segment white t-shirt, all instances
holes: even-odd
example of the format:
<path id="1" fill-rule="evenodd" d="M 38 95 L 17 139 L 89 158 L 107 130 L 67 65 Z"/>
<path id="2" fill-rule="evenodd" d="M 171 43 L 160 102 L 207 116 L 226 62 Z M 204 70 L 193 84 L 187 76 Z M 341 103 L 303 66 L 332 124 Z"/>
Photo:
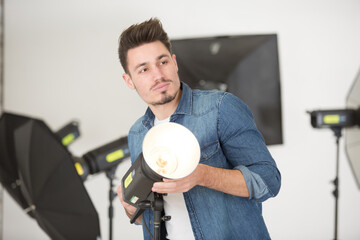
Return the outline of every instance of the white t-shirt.
<path id="1" fill-rule="evenodd" d="M 164 210 L 166 216 L 171 216 L 170 220 L 165 222 L 167 233 L 167 238 L 171 240 L 195 240 L 192 229 L 188 213 L 183 195 L 183 193 L 170 193 L 163 197 L 164 201 Z M 168 122 L 170 121 L 170 117 L 163 120 L 158 120 L 156 117 L 154 123 L 155 126 L 159 124 Z"/>

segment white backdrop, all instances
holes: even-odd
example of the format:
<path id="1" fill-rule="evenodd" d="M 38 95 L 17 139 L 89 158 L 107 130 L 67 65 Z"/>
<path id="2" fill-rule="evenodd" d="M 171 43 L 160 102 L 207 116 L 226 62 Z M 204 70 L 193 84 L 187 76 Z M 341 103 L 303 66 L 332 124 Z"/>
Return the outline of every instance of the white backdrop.
<path id="1" fill-rule="evenodd" d="M 333 189 L 331 182 L 335 175 L 335 138 L 330 130 L 318 130 L 311 127 L 307 110 L 338 108 L 344 108 L 346 96 L 360 66 L 360 0 L 279 1 L 191 0 L 176 1 L 154 0 L 123 1 L 109 0 L 13 0 L 5 2 L 5 90 L 4 107 L 6 111 L 29 115 L 43 119 L 55 131 L 72 119 L 79 119 L 82 136 L 70 148 L 72 153 L 79 156 L 92 149 L 126 134 L 131 125 L 145 110 L 145 105 L 135 93 L 126 88 L 121 76 L 123 71 L 117 58 L 117 45 L 119 33 L 128 26 L 155 16 L 161 19 L 166 30 L 171 38 L 190 38 L 207 36 L 274 33 L 278 34 L 281 73 L 283 116 L 284 144 L 269 147 L 282 173 L 282 187 L 278 197 L 269 200 L 263 204 L 264 214 L 272 239 L 333 239 L 334 221 L 334 199 L 331 193 Z M 341 144 L 340 163 L 339 239 L 360 239 L 360 195 L 346 157 L 342 139 Z M 4 239 L 48 239 L 36 222 L 26 216 L 6 193 L 4 199 Z M 108 239 L 108 182 L 103 173 L 88 179 L 85 184 L 100 216 L 103 239 Z M 130 224 L 118 200 L 115 200 L 114 239 L 142 239 L 141 228 Z M 129 167 L 129 161 L 118 166 L 117 175 L 119 180 Z"/>

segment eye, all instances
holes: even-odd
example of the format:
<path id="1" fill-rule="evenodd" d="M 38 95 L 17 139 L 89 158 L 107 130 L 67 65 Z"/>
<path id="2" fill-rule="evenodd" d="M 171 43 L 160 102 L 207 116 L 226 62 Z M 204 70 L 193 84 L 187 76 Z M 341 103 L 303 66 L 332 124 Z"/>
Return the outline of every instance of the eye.
<path id="1" fill-rule="evenodd" d="M 165 61 L 161 61 L 160 64 L 160 65 L 164 65 L 168 63 L 168 60 L 163 60 Z"/>
<path id="2" fill-rule="evenodd" d="M 143 73 L 147 71 L 149 69 L 145 68 L 143 68 L 139 70 L 139 73 Z"/>

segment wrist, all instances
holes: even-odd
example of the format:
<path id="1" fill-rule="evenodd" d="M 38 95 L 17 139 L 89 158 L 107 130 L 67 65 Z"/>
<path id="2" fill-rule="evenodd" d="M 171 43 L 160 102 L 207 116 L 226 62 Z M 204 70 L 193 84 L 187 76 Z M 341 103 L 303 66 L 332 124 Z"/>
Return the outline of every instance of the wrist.
<path id="1" fill-rule="evenodd" d="M 207 179 L 206 176 L 208 171 L 211 169 L 209 169 L 210 167 L 208 166 L 203 164 L 199 164 L 198 167 L 197 181 L 197 185 L 205 187 L 209 184 L 206 183 Z"/>

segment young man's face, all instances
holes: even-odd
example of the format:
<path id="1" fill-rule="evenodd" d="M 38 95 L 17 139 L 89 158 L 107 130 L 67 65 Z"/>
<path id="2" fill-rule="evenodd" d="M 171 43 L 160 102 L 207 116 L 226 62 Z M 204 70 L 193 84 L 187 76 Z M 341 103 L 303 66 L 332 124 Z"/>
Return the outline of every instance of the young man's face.
<path id="1" fill-rule="evenodd" d="M 179 92 L 180 86 L 180 80 L 177 72 L 178 70 L 175 55 L 171 55 L 165 46 L 159 41 L 147 43 L 135 48 L 129 50 L 127 54 L 127 65 L 128 63 L 129 74 L 123 74 L 123 78 L 130 89 L 136 89 L 141 98 L 149 105 L 156 106 L 165 104 L 175 99 Z"/>

